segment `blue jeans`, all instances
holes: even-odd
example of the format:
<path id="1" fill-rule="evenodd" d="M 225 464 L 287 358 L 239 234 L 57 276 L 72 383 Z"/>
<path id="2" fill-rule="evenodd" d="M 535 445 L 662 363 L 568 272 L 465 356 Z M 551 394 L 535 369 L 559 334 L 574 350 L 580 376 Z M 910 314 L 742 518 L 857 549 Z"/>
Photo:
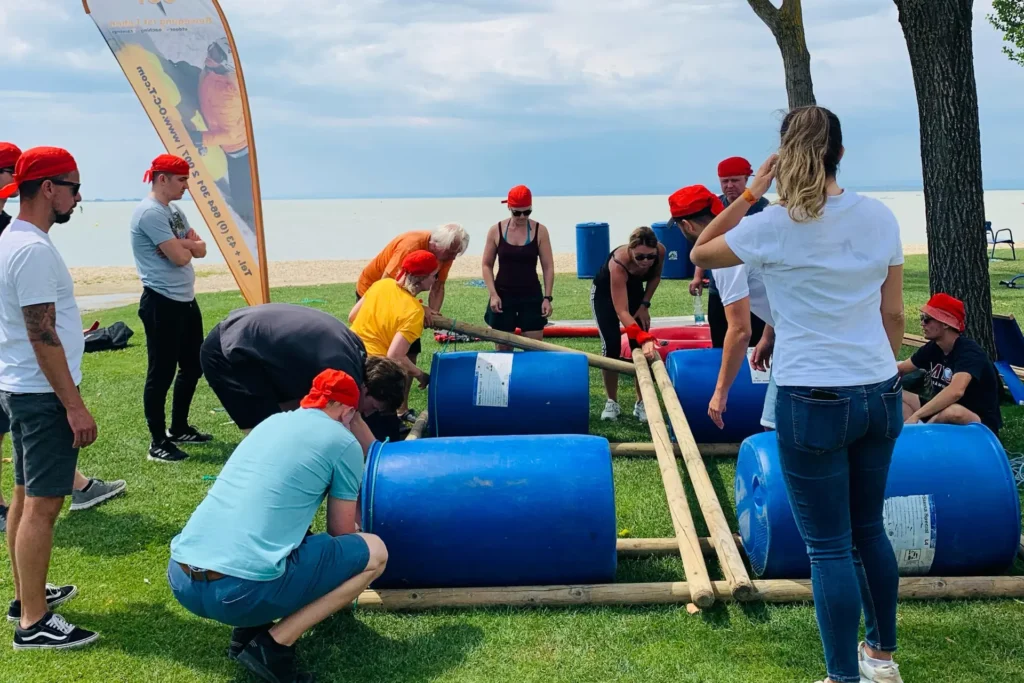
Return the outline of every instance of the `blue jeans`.
<path id="1" fill-rule="evenodd" d="M 896 651 L 896 615 L 899 578 L 896 559 L 882 522 L 887 476 L 896 439 L 902 431 L 902 392 L 897 377 L 876 385 L 816 389 L 779 385 L 776 412 L 780 460 L 794 517 L 810 557 L 815 608 L 829 676 L 834 682 L 860 682 L 857 648 L 861 609 L 865 615 L 867 645 L 888 653 Z"/>

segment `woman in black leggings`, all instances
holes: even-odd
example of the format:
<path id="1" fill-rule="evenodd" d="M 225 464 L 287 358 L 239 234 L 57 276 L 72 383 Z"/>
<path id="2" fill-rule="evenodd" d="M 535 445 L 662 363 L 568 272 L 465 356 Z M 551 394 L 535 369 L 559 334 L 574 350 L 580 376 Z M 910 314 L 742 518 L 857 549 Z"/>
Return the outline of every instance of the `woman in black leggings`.
<path id="1" fill-rule="evenodd" d="M 650 317 L 650 302 L 660 282 L 666 247 L 659 243 L 653 229 L 645 226 L 632 231 L 628 244 L 615 248 L 594 279 L 591 291 L 592 310 L 597 322 L 604 356 L 617 359 L 621 357 L 620 324 L 630 333 L 630 328 L 643 330 L 640 335 L 630 334 L 630 349 L 641 348 L 650 361 L 658 354 L 653 339 L 649 339 Z M 617 399 L 618 373 L 610 370 L 601 370 L 608 399 L 601 415 L 601 420 L 616 420 L 621 411 Z M 647 421 L 646 412 L 638 389 L 633 413 L 642 423 Z"/>

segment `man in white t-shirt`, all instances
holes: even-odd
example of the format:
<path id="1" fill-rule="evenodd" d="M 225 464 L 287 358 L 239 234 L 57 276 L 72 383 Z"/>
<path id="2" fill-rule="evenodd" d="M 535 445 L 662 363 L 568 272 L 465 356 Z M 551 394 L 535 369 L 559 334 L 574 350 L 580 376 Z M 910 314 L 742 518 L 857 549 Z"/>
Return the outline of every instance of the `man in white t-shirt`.
<path id="1" fill-rule="evenodd" d="M 728 325 L 724 341 L 722 360 L 715 391 L 709 403 L 708 415 L 720 429 L 724 427 L 723 415 L 726 411 L 729 391 L 745 360 L 752 333 L 751 313 L 766 323 L 764 331 L 755 348 L 751 361 L 756 369 L 763 370 L 767 368 L 774 348 L 774 324 L 761 270 L 742 264 L 734 267 L 715 269 L 715 280 Z M 696 185 L 681 189 L 672 195 L 678 214 L 674 219 L 689 242 L 695 242 L 712 219 L 724 210 L 723 202 L 703 185 Z M 762 427 L 775 429 L 774 409 L 776 392 L 774 384 L 770 381 L 761 420 Z"/>
<path id="2" fill-rule="evenodd" d="M 20 213 L 0 237 L 0 403 L 10 419 L 14 456 L 15 487 L 8 517 L 8 542 L 14 579 L 18 622 L 14 636 L 14 649 L 66 649 L 85 645 L 98 639 L 97 634 L 74 626 L 50 610 L 78 592 L 74 585 L 48 591 L 46 583 L 54 525 L 65 498 L 73 493 L 78 451 L 96 441 L 97 427 L 79 392 L 84 338 L 71 275 L 48 234 L 53 225 L 68 222 L 81 196 L 78 166 L 68 151 L 48 146 L 27 150 L 17 161 L 13 182 L 0 189 L 0 199 L 20 192 Z"/>

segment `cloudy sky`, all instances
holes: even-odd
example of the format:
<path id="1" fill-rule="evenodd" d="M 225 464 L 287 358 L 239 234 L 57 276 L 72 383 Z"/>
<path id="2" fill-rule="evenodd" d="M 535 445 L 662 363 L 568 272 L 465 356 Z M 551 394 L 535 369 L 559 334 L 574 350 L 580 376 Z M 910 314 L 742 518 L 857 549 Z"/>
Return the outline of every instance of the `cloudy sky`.
<path id="1" fill-rule="evenodd" d="M 723 156 L 744 155 L 756 165 L 775 148 L 780 111 L 786 104 L 781 58 L 772 36 L 743 0 L 221 0 L 236 39 L 250 95 L 264 197 L 321 197 L 498 195 L 521 181 L 544 195 L 663 193 L 693 182 L 715 183 L 715 165 Z M 142 172 L 163 148 L 108 48 L 78 0 L 0 1 L 0 32 L 5 70 L 0 87 L 0 138 L 27 147 L 42 144 L 65 146 L 78 157 L 89 198 L 140 197 Z M 856 188 L 917 188 L 921 178 L 915 93 L 906 48 L 892 0 L 846 0 L 803 3 L 817 101 L 837 112 L 844 124 L 847 151 L 842 181 Z M 984 18 L 992 3 L 975 1 L 975 64 L 981 112 L 985 184 L 988 189 L 1023 187 L 1024 131 L 1020 125 L 1024 100 L 1024 70 L 1001 54 L 1001 37 Z"/>

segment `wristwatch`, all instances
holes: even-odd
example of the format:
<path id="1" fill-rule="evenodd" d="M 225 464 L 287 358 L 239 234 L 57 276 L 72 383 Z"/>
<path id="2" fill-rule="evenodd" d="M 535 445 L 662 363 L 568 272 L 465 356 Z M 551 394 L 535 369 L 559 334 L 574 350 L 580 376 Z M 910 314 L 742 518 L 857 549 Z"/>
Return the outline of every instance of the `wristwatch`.
<path id="1" fill-rule="evenodd" d="M 651 306 L 651 302 L 649 301 L 642 301 L 640 305 L 648 308 Z"/>
<path id="2" fill-rule="evenodd" d="M 549 296 L 544 296 L 543 299 L 549 301 L 549 302 L 553 302 L 553 296 L 547 295 Z"/>

